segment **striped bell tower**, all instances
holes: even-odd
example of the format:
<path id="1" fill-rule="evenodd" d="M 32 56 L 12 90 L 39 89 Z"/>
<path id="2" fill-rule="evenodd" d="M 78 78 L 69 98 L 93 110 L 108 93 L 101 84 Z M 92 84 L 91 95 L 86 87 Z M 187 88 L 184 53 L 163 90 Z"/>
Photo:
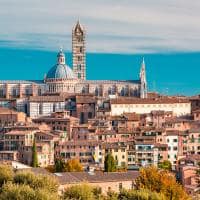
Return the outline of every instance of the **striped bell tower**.
<path id="1" fill-rule="evenodd" d="M 72 45 L 73 63 L 73 71 L 75 75 L 78 79 L 85 80 L 86 78 L 86 57 L 85 42 L 85 38 L 86 32 L 84 28 L 80 23 L 78 20 L 72 31 Z"/>

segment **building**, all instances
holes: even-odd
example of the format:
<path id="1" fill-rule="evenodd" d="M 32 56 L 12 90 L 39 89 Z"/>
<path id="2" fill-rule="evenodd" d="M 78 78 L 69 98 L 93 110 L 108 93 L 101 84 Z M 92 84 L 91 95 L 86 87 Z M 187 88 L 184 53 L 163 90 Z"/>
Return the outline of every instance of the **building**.
<path id="1" fill-rule="evenodd" d="M 26 114 L 22 112 L 18 112 L 7 108 L 1 107 L 0 108 L 0 127 L 8 126 L 12 126 L 16 124 L 17 123 L 25 123 L 27 121 Z"/>
<path id="2" fill-rule="evenodd" d="M 153 111 L 159 111 L 172 112 L 174 116 L 181 116 L 190 115 L 191 113 L 191 105 L 190 101 L 186 99 L 170 98 L 165 98 L 151 99 L 145 98 L 147 99 L 137 98 L 128 97 L 126 98 L 118 98 L 112 99 L 110 100 L 111 108 L 111 115 L 120 115 L 124 113 L 132 113 L 134 112 L 138 114 L 143 114 L 150 113 Z"/>

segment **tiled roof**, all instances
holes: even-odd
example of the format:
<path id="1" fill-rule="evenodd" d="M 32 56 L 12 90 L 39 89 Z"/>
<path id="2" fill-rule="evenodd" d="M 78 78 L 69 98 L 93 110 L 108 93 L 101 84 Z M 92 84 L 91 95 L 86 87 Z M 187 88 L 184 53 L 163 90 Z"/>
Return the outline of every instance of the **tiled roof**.
<path id="1" fill-rule="evenodd" d="M 58 179 L 60 183 L 64 185 L 65 184 L 73 183 L 86 182 L 92 183 L 105 182 L 125 181 L 132 181 L 138 177 L 139 173 L 138 171 L 129 171 L 127 172 L 108 172 L 110 173 L 102 172 L 96 172 L 92 173 L 82 172 L 71 172 L 59 173 L 57 176 Z"/>
<path id="2" fill-rule="evenodd" d="M 189 100 L 185 99 L 170 98 L 166 98 L 150 99 L 135 98 L 131 97 L 122 97 L 124 98 L 120 98 L 112 99 L 110 100 L 111 104 L 168 104 L 185 103 L 190 103 Z"/>

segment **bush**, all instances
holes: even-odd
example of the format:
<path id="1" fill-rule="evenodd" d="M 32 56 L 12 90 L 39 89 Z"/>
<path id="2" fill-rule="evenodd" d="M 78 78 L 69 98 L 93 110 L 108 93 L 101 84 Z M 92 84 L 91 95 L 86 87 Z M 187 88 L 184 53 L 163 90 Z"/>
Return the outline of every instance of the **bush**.
<path id="1" fill-rule="evenodd" d="M 122 190 L 119 195 L 118 199 L 123 200 L 139 200 L 137 199 L 142 200 L 167 200 L 163 194 L 158 193 L 149 191 L 150 190 Z"/>
<path id="2" fill-rule="evenodd" d="M 14 173 L 11 167 L 7 165 L 0 165 L 0 186 L 1 186 L 5 183 L 9 181 L 12 181 L 13 179 Z"/>
<path id="3" fill-rule="evenodd" d="M 42 189 L 46 190 L 50 192 L 57 192 L 58 188 L 58 183 L 56 179 L 52 177 L 48 176 L 42 175 L 35 176 L 33 173 L 29 172 L 18 172 L 14 177 L 14 183 L 19 184 L 23 184 L 28 185 L 32 188 L 37 190 L 38 189 Z"/>
<path id="4" fill-rule="evenodd" d="M 66 189 L 64 193 L 64 199 L 71 200 L 94 200 L 95 198 L 94 192 L 93 194 L 94 188 L 90 186 L 89 186 L 86 184 L 81 184 L 83 185 L 78 185 L 72 186 Z"/>
<path id="5" fill-rule="evenodd" d="M 28 185 L 20 184 L 14 184 L 10 182 L 5 184 L 4 184 L 2 188 L 2 192 L 0 194 L 0 200 L 59 200 L 59 196 L 55 193 L 50 193 L 49 191 L 41 189 L 37 190 L 35 190 Z"/>

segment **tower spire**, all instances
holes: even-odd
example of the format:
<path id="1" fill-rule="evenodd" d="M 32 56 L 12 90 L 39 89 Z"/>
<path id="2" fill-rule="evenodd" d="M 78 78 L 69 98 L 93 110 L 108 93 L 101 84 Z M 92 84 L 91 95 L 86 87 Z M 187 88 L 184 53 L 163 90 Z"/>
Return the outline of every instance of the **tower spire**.
<path id="1" fill-rule="evenodd" d="M 146 73 L 146 69 L 144 57 L 143 56 L 140 72 L 140 81 L 141 85 L 140 88 L 140 97 L 143 98 L 147 98 L 147 86 Z"/>

